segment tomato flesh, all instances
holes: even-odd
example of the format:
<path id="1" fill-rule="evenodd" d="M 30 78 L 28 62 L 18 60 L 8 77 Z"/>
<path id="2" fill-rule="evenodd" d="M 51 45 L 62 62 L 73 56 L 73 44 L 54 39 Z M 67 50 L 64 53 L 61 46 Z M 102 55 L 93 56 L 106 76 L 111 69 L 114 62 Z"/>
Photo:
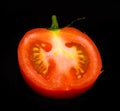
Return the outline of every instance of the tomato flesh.
<path id="1" fill-rule="evenodd" d="M 18 48 L 18 59 L 20 68 L 22 72 L 23 76 L 29 85 L 37 92 L 46 96 L 52 97 L 55 98 L 67 98 L 75 96 L 89 89 L 93 84 L 94 83 L 101 72 L 102 64 L 100 55 L 98 50 L 93 41 L 85 34 L 74 28 L 67 28 L 69 27 L 57 30 L 53 31 L 52 31 L 42 28 L 34 29 L 26 33 L 22 40 L 21 41 Z"/>

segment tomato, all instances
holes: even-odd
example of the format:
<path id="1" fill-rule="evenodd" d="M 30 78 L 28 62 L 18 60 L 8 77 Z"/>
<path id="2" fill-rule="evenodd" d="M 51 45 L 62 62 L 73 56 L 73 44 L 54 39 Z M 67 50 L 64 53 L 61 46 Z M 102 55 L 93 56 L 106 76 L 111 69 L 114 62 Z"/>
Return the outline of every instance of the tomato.
<path id="1" fill-rule="evenodd" d="M 92 85 L 94 85 L 95 82 L 101 73 L 102 63 L 102 61 L 99 50 L 95 44 L 88 35 L 73 27 L 70 27 L 58 28 L 58 25 L 57 20 L 55 15 L 53 15 L 52 18 L 52 23 L 51 28 L 47 29 L 48 28 L 36 28 L 29 31 L 25 33 L 18 46 L 18 61 L 21 72 L 22 75 L 27 84 L 36 92 L 41 95 L 52 98 L 61 99 L 70 98 L 75 97 L 85 92 L 90 89 Z"/>

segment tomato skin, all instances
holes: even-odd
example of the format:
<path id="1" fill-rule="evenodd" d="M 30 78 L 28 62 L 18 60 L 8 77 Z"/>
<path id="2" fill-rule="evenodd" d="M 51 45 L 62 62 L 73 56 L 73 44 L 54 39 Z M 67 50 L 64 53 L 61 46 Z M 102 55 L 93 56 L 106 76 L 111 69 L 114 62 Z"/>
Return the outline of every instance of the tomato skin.
<path id="1" fill-rule="evenodd" d="M 68 83 L 64 81 L 64 83 L 61 79 L 61 82 L 59 86 L 58 87 L 52 86 L 54 84 L 45 80 L 41 75 L 37 73 L 33 67 L 32 66 L 30 61 L 29 63 L 29 54 L 31 46 L 36 42 L 40 41 L 42 40 L 46 42 L 50 41 L 53 35 L 51 34 L 56 33 L 54 30 L 52 31 L 45 28 L 39 28 L 33 29 L 27 32 L 23 37 L 19 44 L 18 49 L 18 61 L 22 75 L 24 79 L 31 88 L 39 94 L 48 97 L 60 99 L 71 98 L 79 95 L 82 94 L 92 87 L 95 82 L 100 74 L 101 74 L 102 62 L 100 54 L 95 44 L 94 43 L 87 34 L 83 33 L 79 30 L 71 27 L 64 27 L 66 28 L 59 29 L 59 36 L 65 40 L 71 41 L 75 41 L 76 43 L 80 44 L 85 48 L 87 53 L 89 57 L 89 66 L 87 72 L 86 72 L 84 77 L 79 80 L 74 81 L 69 85 L 69 81 Z M 52 68 L 51 69 L 52 71 Z"/>

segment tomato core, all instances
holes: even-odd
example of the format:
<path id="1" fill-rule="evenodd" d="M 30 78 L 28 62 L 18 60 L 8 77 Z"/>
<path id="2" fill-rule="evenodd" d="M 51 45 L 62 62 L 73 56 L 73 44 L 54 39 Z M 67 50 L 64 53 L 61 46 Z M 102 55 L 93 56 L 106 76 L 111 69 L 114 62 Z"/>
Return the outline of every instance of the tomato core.
<path id="1" fill-rule="evenodd" d="M 47 43 L 40 41 L 42 42 L 36 43 L 34 43 L 34 44 L 31 48 L 30 60 L 35 70 L 44 77 L 46 77 L 49 72 L 50 66 L 51 65 L 50 60 L 52 60 L 52 66 L 54 63 L 54 69 L 61 73 L 62 74 L 69 74 L 69 72 L 71 72 L 72 76 L 74 76 L 79 79 L 83 76 L 86 71 L 89 64 L 89 60 L 84 48 L 79 44 L 71 42 L 69 43 L 66 41 L 65 41 L 59 37 L 59 33 L 57 33 L 57 35 L 55 35 L 53 34 L 51 41 L 48 41 L 51 43 Z M 54 33 L 56 34 L 56 32 Z M 71 75 L 67 75 L 69 76 Z M 68 70 L 69 68 L 69 71 Z"/>

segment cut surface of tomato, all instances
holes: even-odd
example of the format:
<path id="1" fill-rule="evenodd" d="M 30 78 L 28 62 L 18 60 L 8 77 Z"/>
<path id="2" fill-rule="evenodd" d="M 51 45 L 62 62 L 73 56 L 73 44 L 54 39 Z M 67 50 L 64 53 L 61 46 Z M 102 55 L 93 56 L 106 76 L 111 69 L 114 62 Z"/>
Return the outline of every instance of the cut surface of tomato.
<path id="1" fill-rule="evenodd" d="M 56 20 L 56 16 L 52 15 L 53 22 L 51 28 L 52 29 L 40 28 L 32 29 L 25 34 L 21 40 L 18 47 L 18 60 L 21 71 L 23 76 L 25 80 L 33 90 L 40 94 L 48 97 L 57 98 L 69 98 L 74 97 L 81 94 L 89 89 L 94 83 L 97 79 L 101 72 L 102 64 L 102 62 L 100 54 L 95 44 L 90 38 L 88 35 L 75 28 L 71 27 L 67 27 L 59 29 Z"/>

